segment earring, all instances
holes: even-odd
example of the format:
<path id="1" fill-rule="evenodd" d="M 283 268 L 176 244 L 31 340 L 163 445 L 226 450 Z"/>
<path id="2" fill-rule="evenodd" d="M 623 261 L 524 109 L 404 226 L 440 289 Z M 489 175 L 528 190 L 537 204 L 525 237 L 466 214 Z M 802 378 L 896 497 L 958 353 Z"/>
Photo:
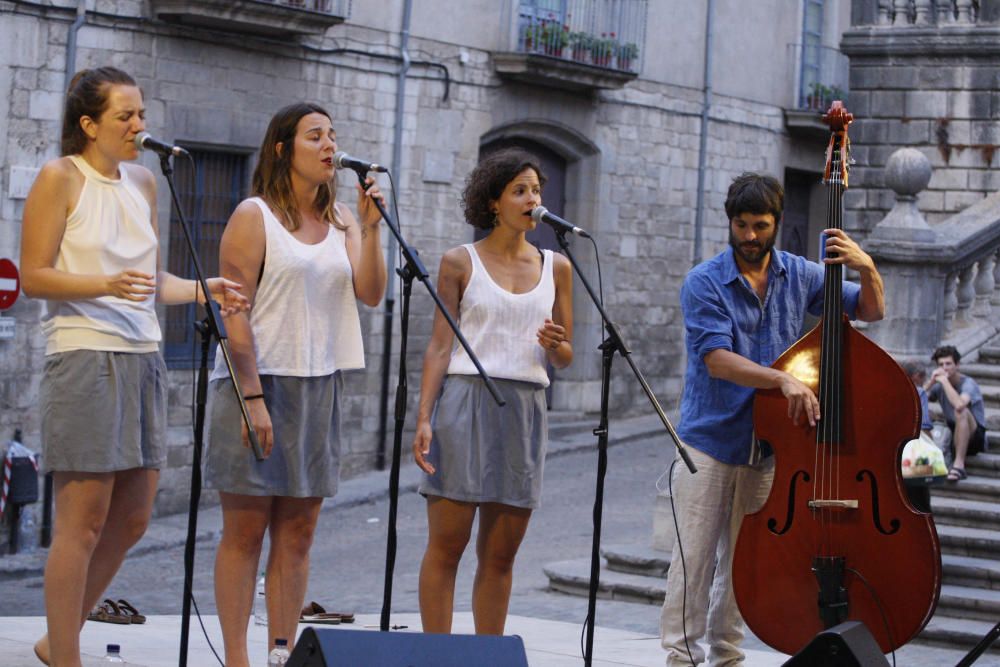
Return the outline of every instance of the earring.
<path id="1" fill-rule="evenodd" d="M 492 223 L 494 227 L 498 226 L 499 224 L 498 210 L 493 210 L 494 215 Z"/>

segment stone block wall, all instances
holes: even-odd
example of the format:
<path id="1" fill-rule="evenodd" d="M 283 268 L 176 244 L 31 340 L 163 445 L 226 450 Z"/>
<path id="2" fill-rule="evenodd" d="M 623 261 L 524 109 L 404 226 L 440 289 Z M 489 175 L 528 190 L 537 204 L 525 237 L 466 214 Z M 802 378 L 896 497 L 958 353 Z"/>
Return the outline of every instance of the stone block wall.
<path id="1" fill-rule="evenodd" d="M 701 91 L 640 78 L 621 90 L 580 95 L 503 81 L 493 71 L 489 53 L 452 43 L 412 37 L 410 51 L 448 67 L 453 81 L 447 101 L 439 71 L 414 65 L 406 84 L 401 165 L 396 177 L 402 228 L 435 279 L 440 255 L 449 247 L 472 240 L 472 229 L 462 221 L 459 202 L 464 179 L 475 164 L 483 138 L 502 127 L 554 146 L 578 146 L 567 167 L 567 208 L 599 243 L 606 308 L 620 325 L 636 361 L 667 410 L 675 408 L 683 380 L 684 334 L 678 299 L 681 282 L 691 264 L 696 200 Z M 397 65 L 391 60 L 316 50 L 345 44 L 383 54 L 395 54 L 394 34 L 348 23 L 332 28 L 318 48 L 175 27 L 143 18 L 143 2 L 103 1 L 79 34 L 77 68 L 113 63 L 133 73 L 144 90 L 149 132 L 166 139 L 252 150 L 258 146 L 272 112 L 291 101 L 306 99 L 324 103 L 332 113 L 341 149 L 386 163 L 392 151 Z M 66 34 L 72 15 L 66 11 L 13 9 L 0 1 L 0 255 L 17 258 L 24 196 L 9 196 L 11 173 L 20 168 L 36 168 L 57 154 Z M 703 257 L 709 257 L 727 245 L 727 227 L 722 206 L 731 177 L 750 169 L 782 176 L 790 144 L 778 106 L 716 94 L 709 129 Z M 18 317 L 18 339 L 0 342 L 0 436 L 18 426 L 24 428 L 26 445 L 39 448 L 37 386 L 43 363 L 38 302 L 23 298 L 8 315 Z M 375 459 L 383 325 L 382 308 L 361 308 L 368 370 L 347 376 L 343 453 L 346 477 L 371 468 Z M 557 408 L 592 410 L 598 405 L 601 326 L 580 284 L 575 285 L 576 362 L 558 377 Z M 178 511 L 185 506 L 190 473 L 191 371 L 171 371 L 170 450 L 156 511 Z M 433 304 L 419 284 L 414 286 L 409 346 L 409 428 L 415 419 L 421 361 L 432 323 Z M 624 362 L 618 359 L 612 386 L 614 415 L 647 414 L 652 410 Z M 577 241 L 573 248 L 595 286 L 598 278 L 591 244 Z M 340 174 L 340 196 L 354 206 L 354 174 Z M 161 180 L 159 220 L 169 220 L 169 197 Z M 389 447 L 397 343 L 394 339 L 390 394 Z M 156 161 L 144 156 L 142 163 L 156 171 Z M 398 337 L 398 309 L 393 337 Z"/>
<path id="2" fill-rule="evenodd" d="M 865 234 L 889 212 L 895 199 L 881 177 L 891 152 L 902 147 L 915 147 L 929 159 L 934 172 L 930 184 L 919 196 L 919 207 L 932 226 L 994 192 L 1000 184 L 995 168 L 1000 146 L 998 80 L 1000 73 L 1000 50 L 996 47 L 1000 26 L 983 20 L 963 23 L 950 22 L 926 25 L 876 23 L 876 12 L 869 12 L 863 22 L 845 33 L 841 47 L 850 58 L 850 94 L 848 106 L 857 118 L 850 129 L 856 163 L 852 172 L 845 224 Z"/>

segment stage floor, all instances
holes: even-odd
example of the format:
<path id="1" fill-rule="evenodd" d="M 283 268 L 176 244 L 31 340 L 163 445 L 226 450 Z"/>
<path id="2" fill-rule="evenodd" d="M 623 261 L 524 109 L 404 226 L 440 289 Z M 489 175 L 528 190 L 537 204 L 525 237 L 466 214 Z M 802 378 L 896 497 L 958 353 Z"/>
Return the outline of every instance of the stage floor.
<path id="1" fill-rule="evenodd" d="M 85 667 L 100 667 L 107 643 L 120 643 L 122 656 L 129 665 L 160 667 L 178 665 L 181 616 L 150 616 L 145 624 L 123 626 L 104 623 L 87 623 L 80 638 Z M 533 667 L 578 667 L 581 663 L 581 625 L 519 616 L 509 616 L 506 633 L 521 636 L 525 643 L 529 664 Z M 661 667 L 666 657 L 656 637 L 620 630 L 597 627 L 595 634 L 594 667 Z M 37 667 L 41 664 L 33 655 L 32 644 L 44 631 L 44 617 L 5 617 L 0 620 L 0 654 L 6 667 Z M 209 647 L 196 617 L 192 617 L 189 639 L 188 665 L 192 667 L 211 667 L 218 664 Z M 251 661 L 261 665 L 266 663 L 266 629 L 251 624 L 249 634 Z M 773 652 L 747 651 L 746 664 L 751 667 L 768 667 L 781 665 L 787 657 Z M 205 628 L 217 650 L 221 650 L 221 635 L 217 616 L 205 616 Z M 379 625 L 379 614 L 358 615 L 356 622 L 343 628 L 362 629 L 369 625 L 374 633 Z M 454 629 L 456 633 L 473 633 L 472 613 L 456 613 Z M 406 631 L 415 631 L 420 627 L 418 614 L 394 614 L 392 624 L 409 626 Z M 340 626 L 314 626 L 335 629 Z"/>

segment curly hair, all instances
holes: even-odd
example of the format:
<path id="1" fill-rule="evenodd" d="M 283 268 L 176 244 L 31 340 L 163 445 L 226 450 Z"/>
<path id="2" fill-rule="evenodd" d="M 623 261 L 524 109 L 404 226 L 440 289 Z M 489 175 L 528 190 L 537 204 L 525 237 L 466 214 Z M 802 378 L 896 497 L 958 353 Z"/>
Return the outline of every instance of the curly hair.
<path id="1" fill-rule="evenodd" d="M 540 168 L 538 158 L 528 152 L 521 149 L 511 148 L 498 151 L 483 158 L 468 176 L 462 196 L 463 211 L 467 223 L 480 229 L 489 230 L 494 227 L 495 216 L 491 203 L 499 199 L 507 185 L 526 169 L 533 169 L 538 177 L 540 183 L 543 187 L 547 179 Z"/>
<path id="2" fill-rule="evenodd" d="M 953 361 L 956 365 L 960 363 L 961 355 L 957 348 L 951 345 L 945 345 L 937 348 L 933 353 L 931 359 L 936 363 L 942 358 L 947 357 L 951 357 Z"/>
<path id="3" fill-rule="evenodd" d="M 110 88 L 115 85 L 137 86 L 136 80 L 127 73 L 114 67 L 108 66 L 78 71 L 72 79 L 65 100 L 61 137 L 61 156 L 80 154 L 87 146 L 88 138 L 80 125 L 82 117 L 89 117 L 96 121 L 107 108 Z"/>
<path id="4" fill-rule="evenodd" d="M 775 223 L 780 222 L 783 213 L 784 191 L 780 183 L 774 177 L 750 172 L 745 172 L 733 180 L 728 191 L 725 206 L 727 217 L 730 221 L 744 213 L 758 215 L 771 214 L 774 218 Z"/>

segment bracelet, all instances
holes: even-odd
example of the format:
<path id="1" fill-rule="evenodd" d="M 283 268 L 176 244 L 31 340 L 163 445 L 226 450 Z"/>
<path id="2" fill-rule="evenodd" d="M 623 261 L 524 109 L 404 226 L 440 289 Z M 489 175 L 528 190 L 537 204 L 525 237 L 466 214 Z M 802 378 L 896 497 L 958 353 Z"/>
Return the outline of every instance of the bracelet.
<path id="1" fill-rule="evenodd" d="M 261 393 L 257 393 L 259 394 L 247 395 L 244 396 L 244 401 L 249 401 L 259 399 L 263 399 L 264 397 L 265 396 Z"/>

